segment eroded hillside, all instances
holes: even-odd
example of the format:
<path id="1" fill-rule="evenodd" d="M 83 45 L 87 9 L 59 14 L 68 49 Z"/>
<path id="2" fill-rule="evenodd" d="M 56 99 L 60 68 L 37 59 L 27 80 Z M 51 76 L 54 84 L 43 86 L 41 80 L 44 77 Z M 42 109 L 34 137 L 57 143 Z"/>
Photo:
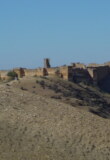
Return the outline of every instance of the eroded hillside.
<path id="1" fill-rule="evenodd" d="M 100 117 L 85 110 L 80 107 L 93 107 L 91 98 L 89 93 L 84 91 L 88 90 L 87 86 L 85 87 L 74 85 L 69 87 L 71 88 L 72 96 L 74 95 L 73 99 L 71 100 L 70 94 L 68 97 L 66 91 L 70 89 L 67 89 L 66 82 L 61 82 L 57 80 L 53 82 L 53 80 L 42 79 L 38 79 L 36 84 L 36 78 L 31 79 L 23 79 L 19 81 L 13 81 L 9 83 L 0 85 L 0 159 L 3 160 L 68 160 L 98 160 L 109 160 L 110 158 L 110 120 Z M 95 92 L 99 97 L 100 103 L 101 105 L 101 96 L 103 95 L 103 102 L 108 103 L 105 98 L 103 94 L 98 91 L 96 92 L 94 88 L 89 88 L 92 96 Z M 54 83 L 58 85 L 57 83 L 61 83 L 58 88 L 54 86 L 54 90 L 52 87 Z M 48 80 L 48 84 L 51 87 L 44 85 Z M 58 97 L 57 99 L 53 96 L 61 96 L 60 100 Z M 82 96 L 88 99 L 87 100 L 81 99 Z M 80 94 L 76 96 L 77 91 Z M 89 106 L 89 97 L 91 106 Z M 40 82 L 41 80 L 46 82 Z M 55 89 L 55 88 L 59 89 L 59 91 Z M 64 97 L 63 93 L 66 93 Z M 69 103 L 72 102 L 71 106 Z M 70 85 L 72 83 L 67 83 Z M 70 96 L 70 100 L 68 99 Z"/>
<path id="2" fill-rule="evenodd" d="M 16 81 L 11 85 L 22 90 L 33 93 L 33 94 L 38 95 L 36 94 L 43 96 L 47 98 L 51 98 L 57 100 L 57 101 L 65 103 L 77 108 L 80 107 L 80 109 L 85 109 L 104 118 L 110 118 L 110 95 L 101 91 L 98 87 L 91 85 L 85 85 L 82 83 L 78 84 L 60 79 L 56 78 L 42 77 L 33 77 L 29 78 L 24 78 L 19 81 Z"/>

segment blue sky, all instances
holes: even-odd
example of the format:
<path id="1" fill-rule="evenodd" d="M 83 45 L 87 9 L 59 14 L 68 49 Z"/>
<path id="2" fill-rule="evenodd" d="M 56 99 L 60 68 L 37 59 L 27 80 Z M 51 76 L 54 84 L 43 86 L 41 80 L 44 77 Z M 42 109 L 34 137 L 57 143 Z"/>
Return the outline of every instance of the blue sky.
<path id="1" fill-rule="evenodd" d="M 108 0 L 52 0 L 0 0 L 0 69 L 6 69 L 16 67 L 20 67 L 35 68 L 43 65 L 43 58 L 49 57 L 53 66 L 68 64 L 72 62 L 81 62 L 86 63 L 93 62 L 102 63 L 106 61 L 110 61 L 110 1 Z"/>

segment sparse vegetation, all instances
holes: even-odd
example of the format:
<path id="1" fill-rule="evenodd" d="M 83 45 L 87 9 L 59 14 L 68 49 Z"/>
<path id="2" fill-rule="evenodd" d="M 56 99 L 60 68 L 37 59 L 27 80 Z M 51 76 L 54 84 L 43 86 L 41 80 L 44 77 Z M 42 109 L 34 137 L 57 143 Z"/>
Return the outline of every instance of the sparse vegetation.
<path id="1" fill-rule="evenodd" d="M 18 77 L 17 73 L 13 71 L 9 71 L 7 74 L 7 76 L 9 76 L 13 81 L 15 78 L 19 78 Z"/>

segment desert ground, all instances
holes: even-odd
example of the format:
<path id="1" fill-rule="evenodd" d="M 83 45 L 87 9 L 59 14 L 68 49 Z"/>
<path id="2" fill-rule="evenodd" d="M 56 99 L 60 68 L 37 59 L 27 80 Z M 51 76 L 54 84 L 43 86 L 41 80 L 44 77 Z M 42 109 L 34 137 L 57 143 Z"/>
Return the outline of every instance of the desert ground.
<path id="1" fill-rule="evenodd" d="M 76 84 L 58 79 L 38 77 L 26 77 L 19 80 L 15 80 L 10 82 L 1 82 L 0 85 L 0 160 L 110 160 L 110 95 L 93 86 L 87 86 L 83 84 Z"/>

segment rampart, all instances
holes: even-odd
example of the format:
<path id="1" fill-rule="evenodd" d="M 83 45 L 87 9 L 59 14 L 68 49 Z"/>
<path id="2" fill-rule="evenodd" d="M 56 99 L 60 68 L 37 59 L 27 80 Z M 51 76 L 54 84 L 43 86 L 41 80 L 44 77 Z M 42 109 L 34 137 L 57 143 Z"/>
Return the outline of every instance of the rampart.
<path id="1" fill-rule="evenodd" d="M 104 64 L 102 64 L 90 63 L 90 65 L 89 63 L 87 67 L 97 67 L 104 66 Z"/>
<path id="2" fill-rule="evenodd" d="M 36 76 L 46 76 L 47 74 L 47 72 L 45 68 L 39 68 L 37 69 L 36 70 Z"/>
<path id="3" fill-rule="evenodd" d="M 83 82 L 92 83 L 92 78 L 89 73 L 87 69 L 79 68 L 73 68 L 73 81 L 76 82 Z"/>
<path id="4" fill-rule="evenodd" d="M 103 64 L 106 66 L 110 66 L 110 62 L 107 62 Z"/>
<path id="5" fill-rule="evenodd" d="M 8 80 L 9 78 L 7 75 L 9 71 L 7 70 L 1 70 L 0 73 L 0 79 L 3 80 Z"/>
<path id="6" fill-rule="evenodd" d="M 21 77 L 25 76 L 24 68 L 14 68 L 13 70 L 16 74 L 17 72 L 18 78 L 23 78 Z"/>
<path id="7" fill-rule="evenodd" d="M 88 66 L 85 65 L 81 63 L 72 63 L 71 66 L 52 67 L 48 67 L 46 64 L 48 64 L 46 63 L 48 59 L 47 58 L 44 62 L 44 68 L 31 69 L 21 68 L 14 68 L 12 71 L 16 72 L 18 76 L 18 78 L 21 78 L 25 76 L 27 77 L 40 76 L 52 76 L 52 77 L 56 76 L 60 77 L 65 80 L 67 80 L 79 82 L 83 81 L 96 83 L 97 84 L 102 80 L 108 76 L 110 75 L 110 64 L 109 62 L 102 65 L 92 64 L 91 64 Z M 8 70 L 4 70 L 0 71 L 0 79 L 5 80 L 10 78 L 7 76 Z M 46 66 L 46 68 L 45 69 L 45 64 Z M 51 66 L 50 63 L 49 66 Z"/>
<path id="8" fill-rule="evenodd" d="M 56 68 L 48 68 L 46 69 L 47 71 L 47 75 L 49 76 L 53 76 L 51 77 L 57 76 L 57 74 L 58 68 L 54 67 Z"/>
<path id="9" fill-rule="evenodd" d="M 82 63 L 71 63 L 72 67 L 77 68 L 81 68 L 86 69 L 86 65 Z"/>
<path id="10" fill-rule="evenodd" d="M 36 76 L 37 72 L 36 74 L 36 69 L 24 69 L 24 74 L 27 78 L 28 77 Z"/>
<path id="11" fill-rule="evenodd" d="M 105 78 L 110 74 L 110 67 L 108 66 L 100 66 L 98 67 L 89 67 L 87 68 L 90 75 L 94 82 L 98 83 L 99 82 Z"/>
<path id="12" fill-rule="evenodd" d="M 65 80 L 72 80 L 73 76 L 73 73 L 72 66 L 62 66 L 61 68 L 60 66 L 60 71 L 61 77 Z"/>

